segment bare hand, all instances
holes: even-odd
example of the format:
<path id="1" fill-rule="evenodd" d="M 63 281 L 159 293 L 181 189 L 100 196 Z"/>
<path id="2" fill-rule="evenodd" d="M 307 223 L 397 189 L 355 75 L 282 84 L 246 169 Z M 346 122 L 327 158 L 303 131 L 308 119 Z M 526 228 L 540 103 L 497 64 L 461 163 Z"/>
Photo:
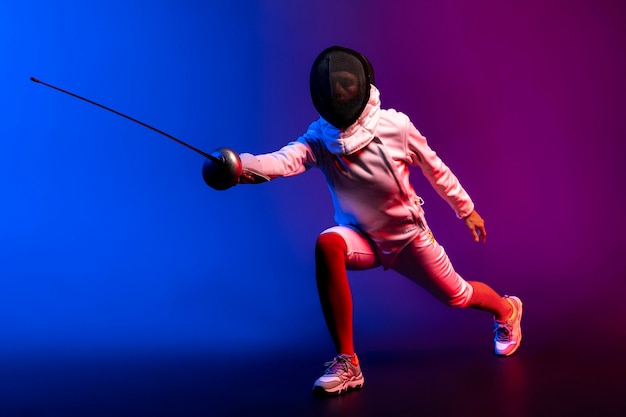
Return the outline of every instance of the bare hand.
<path id="1" fill-rule="evenodd" d="M 483 219 L 475 209 L 472 213 L 464 218 L 463 219 L 466 225 L 472 234 L 475 242 L 483 241 L 481 242 L 486 244 L 486 235 L 485 223 Z"/>

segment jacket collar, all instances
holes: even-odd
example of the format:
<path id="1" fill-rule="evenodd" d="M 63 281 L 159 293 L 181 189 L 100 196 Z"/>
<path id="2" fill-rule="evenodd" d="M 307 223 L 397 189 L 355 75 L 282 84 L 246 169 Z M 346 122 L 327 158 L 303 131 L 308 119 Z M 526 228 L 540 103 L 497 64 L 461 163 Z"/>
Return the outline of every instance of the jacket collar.
<path id="1" fill-rule="evenodd" d="M 358 151 L 368 145 L 375 136 L 380 116 L 380 93 L 374 85 L 371 84 L 370 97 L 366 106 L 363 112 L 357 121 L 346 129 L 340 130 L 331 125 L 323 119 L 322 131 L 323 135 L 323 141 L 326 146 L 333 154 L 342 155 L 348 155 Z"/>

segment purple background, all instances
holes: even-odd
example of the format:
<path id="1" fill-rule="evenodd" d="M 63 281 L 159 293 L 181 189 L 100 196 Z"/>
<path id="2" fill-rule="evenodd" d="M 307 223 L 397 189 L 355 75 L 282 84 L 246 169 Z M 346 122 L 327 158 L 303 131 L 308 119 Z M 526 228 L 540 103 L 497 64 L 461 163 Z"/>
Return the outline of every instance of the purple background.
<path id="1" fill-rule="evenodd" d="M 99 4 L 63 1 L 0 6 L 2 67 L 1 190 L 3 196 L 0 262 L 0 337 L 2 349 L 19 351 L 134 350 L 260 350 L 316 346 L 332 354 L 315 293 L 312 247 L 318 232 L 333 224 L 330 199 L 319 171 L 256 187 L 242 186 L 220 193 L 205 187 L 200 175 L 202 157 L 140 126 L 27 80 L 31 75 L 117 109 L 208 151 L 222 145 L 254 153 L 269 152 L 298 137 L 316 116 L 308 94 L 308 68 L 320 50 L 335 43 L 359 50 L 372 60 L 383 105 L 405 112 L 468 189 L 488 226 L 488 245 L 475 245 L 461 223 L 416 170 L 413 183 L 424 200 L 428 221 L 463 277 L 487 281 L 501 292 L 521 295 L 526 303 L 526 340 L 558 326 L 555 336 L 601 337 L 605 331 L 626 332 L 614 322 L 626 316 L 621 298 L 626 286 L 624 209 L 626 105 L 626 4 L 618 1 L 530 1 L 517 4 L 495 1 L 234 1 L 222 6 L 198 1 L 125 2 L 116 0 Z M 386 349 L 388 344 L 457 343 L 460 337 L 482 331 L 489 346 L 490 319 L 483 314 L 446 309 L 413 284 L 390 272 L 375 270 L 352 275 L 358 349 Z M 607 320 L 595 321 L 589 310 L 598 308 Z"/>

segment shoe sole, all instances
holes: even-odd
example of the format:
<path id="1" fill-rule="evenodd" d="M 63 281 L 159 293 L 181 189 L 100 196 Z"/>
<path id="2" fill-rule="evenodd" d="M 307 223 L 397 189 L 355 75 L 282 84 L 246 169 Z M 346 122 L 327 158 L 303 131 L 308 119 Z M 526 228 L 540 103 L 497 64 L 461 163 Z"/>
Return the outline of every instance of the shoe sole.
<path id="1" fill-rule="evenodd" d="M 315 396 L 334 397 L 342 395 L 351 391 L 359 390 L 364 387 L 364 379 L 361 374 L 361 377 L 347 382 L 334 391 L 329 391 L 318 385 L 313 387 L 313 393 Z"/>

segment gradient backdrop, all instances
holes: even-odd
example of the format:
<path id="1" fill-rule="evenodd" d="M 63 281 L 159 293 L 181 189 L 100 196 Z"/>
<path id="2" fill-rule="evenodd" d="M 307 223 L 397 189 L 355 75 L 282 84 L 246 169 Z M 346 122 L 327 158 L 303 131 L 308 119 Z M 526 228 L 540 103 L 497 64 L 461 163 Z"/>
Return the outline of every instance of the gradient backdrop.
<path id="1" fill-rule="evenodd" d="M 298 137 L 316 116 L 308 94 L 308 71 L 313 58 L 325 47 L 338 43 L 366 53 L 374 65 L 383 106 L 406 112 L 470 192 L 489 229 L 488 245 L 475 245 L 462 224 L 416 170 L 413 183 L 424 200 L 428 221 L 462 276 L 491 283 L 499 292 L 522 295 L 526 303 L 526 343 L 548 343 L 547 331 L 558 326 L 554 339 L 570 332 L 590 338 L 626 329 L 613 323 L 626 315 L 621 303 L 626 285 L 625 255 L 626 3 L 617 0 L 495 1 L 291 1 L 285 0 L 210 2 L 184 1 L 36 1 L 3 3 L 0 9 L 1 90 L 0 213 L 0 350 L 7 352 L 241 352 L 318 348 L 321 361 L 333 354 L 318 304 L 314 280 L 313 245 L 318 232 L 333 224 L 330 199 L 319 171 L 259 186 L 239 186 L 221 193 L 205 186 L 200 175 L 203 157 L 151 131 L 98 108 L 28 80 L 32 76 L 115 108 L 209 152 L 220 145 L 255 153 L 269 152 Z M 425 292 L 391 272 L 377 270 L 352 275 L 358 350 L 392 349 L 396 346 L 457 343 L 458 335 L 484 333 L 484 347 L 490 348 L 490 318 L 475 312 L 465 314 L 439 305 Z M 606 320 L 597 321 L 589 309 L 600 309 Z"/>

